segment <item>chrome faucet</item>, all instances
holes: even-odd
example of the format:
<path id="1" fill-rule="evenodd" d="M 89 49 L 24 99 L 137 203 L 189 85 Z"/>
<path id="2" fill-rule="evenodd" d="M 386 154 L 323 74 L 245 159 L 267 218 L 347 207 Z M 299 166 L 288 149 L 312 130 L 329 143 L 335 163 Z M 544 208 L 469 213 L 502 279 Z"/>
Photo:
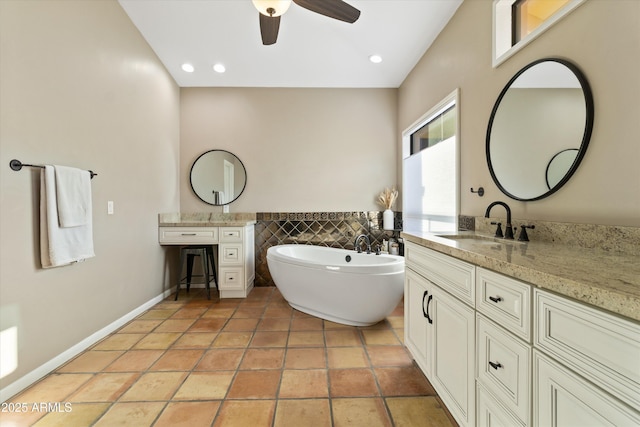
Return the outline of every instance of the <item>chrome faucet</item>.
<path id="1" fill-rule="evenodd" d="M 371 254 L 371 247 L 370 240 L 367 235 L 363 234 L 361 234 L 356 237 L 354 244 L 354 248 L 358 253 L 362 253 L 361 242 L 359 241 L 363 240 L 365 241 L 367 250 L 367 254 Z"/>
<path id="2" fill-rule="evenodd" d="M 490 204 L 487 208 L 485 214 L 485 218 L 489 218 L 491 209 L 496 205 L 502 205 L 506 210 L 506 214 L 507 214 L 505 231 L 504 236 L 505 239 L 514 239 L 512 223 L 511 222 L 511 210 L 509 206 L 505 203 L 501 201 L 495 201 Z M 500 223 L 498 223 L 498 229 L 500 229 Z"/>

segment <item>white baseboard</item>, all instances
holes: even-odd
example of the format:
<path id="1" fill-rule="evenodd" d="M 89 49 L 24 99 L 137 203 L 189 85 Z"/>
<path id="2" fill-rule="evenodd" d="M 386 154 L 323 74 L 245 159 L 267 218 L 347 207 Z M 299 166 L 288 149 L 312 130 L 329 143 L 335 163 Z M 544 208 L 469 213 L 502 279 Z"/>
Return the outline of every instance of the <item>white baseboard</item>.
<path id="1" fill-rule="evenodd" d="M 142 313 L 163 300 L 171 294 L 175 289 L 174 287 L 153 298 L 105 327 L 96 332 L 22 377 L 0 390 L 0 402 L 4 402 L 14 396 L 39 380 L 99 341 L 118 329 Z"/>

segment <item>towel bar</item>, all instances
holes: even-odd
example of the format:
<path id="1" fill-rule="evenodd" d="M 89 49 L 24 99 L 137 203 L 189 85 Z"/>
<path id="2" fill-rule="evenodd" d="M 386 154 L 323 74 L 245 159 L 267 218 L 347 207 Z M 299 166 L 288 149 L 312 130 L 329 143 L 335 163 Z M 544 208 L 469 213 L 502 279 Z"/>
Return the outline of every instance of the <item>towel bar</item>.
<path id="1" fill-rule="evenodd" d="M 29 167 L 44 168 L 44 166 L 42 165 L 25 164 L 18 160 L 14 159 L 10 161 L 10 168 L 15 171 L 20 171 L 24 166 Z M 89 170 L 90 175 L 92 180 L 93 177 L 99 175 L 91 170 Z"/>

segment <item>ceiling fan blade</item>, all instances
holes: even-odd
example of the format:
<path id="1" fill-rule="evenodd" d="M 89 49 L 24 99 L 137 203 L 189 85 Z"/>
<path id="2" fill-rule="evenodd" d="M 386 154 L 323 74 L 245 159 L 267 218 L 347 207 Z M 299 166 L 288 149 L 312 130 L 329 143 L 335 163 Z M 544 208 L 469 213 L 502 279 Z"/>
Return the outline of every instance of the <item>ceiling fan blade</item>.
<path id="1" fill-rule="evenodd" d="M 359 10 L 341 0 L 292 0 L 298 5 L 304 8 L 328 17 L 350 23 L 354 23 L 359 18 L 360 14 Z"/>
<path id="2" fill-rule="evenodd" d="M 280 21 L 280 16 L 274 17 L 270 17 L 259 13 L 260 24 L 260 28 L 263 45 L 271 45 L 276 43 L 279 29 Z"/>

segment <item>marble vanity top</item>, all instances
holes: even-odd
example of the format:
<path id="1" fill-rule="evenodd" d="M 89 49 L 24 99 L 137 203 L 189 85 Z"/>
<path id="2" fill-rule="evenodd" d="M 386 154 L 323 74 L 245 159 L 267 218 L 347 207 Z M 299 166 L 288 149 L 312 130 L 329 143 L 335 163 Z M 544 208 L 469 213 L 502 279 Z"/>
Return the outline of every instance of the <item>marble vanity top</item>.
<path id="1" fill-rule="evenodd" d="M 256 223 L 256 213 L 219 213 L 201 212 L 199 213 L 162 213 L 158 215 L 158 224 L 162 227 L 209 227 L 224 226 L 235 227 L 250 225 Z"/>
<path id="2" fill-rule="evenodd" d="M 640 256 L 635 253 L 608 251 L 546 242 L 494 241 L 486 235 L 487 239 L 464 238 L 465 234 L 471 237 L 482 236 L 473 232 L 456 232 L 461 238 L 451 239 L 428 233 L 418 234 L 402 233 L 403 239 L 471 263 L 518 279 L 538 287 L 543 288 L 632 319 L 640 321 Z"/>

